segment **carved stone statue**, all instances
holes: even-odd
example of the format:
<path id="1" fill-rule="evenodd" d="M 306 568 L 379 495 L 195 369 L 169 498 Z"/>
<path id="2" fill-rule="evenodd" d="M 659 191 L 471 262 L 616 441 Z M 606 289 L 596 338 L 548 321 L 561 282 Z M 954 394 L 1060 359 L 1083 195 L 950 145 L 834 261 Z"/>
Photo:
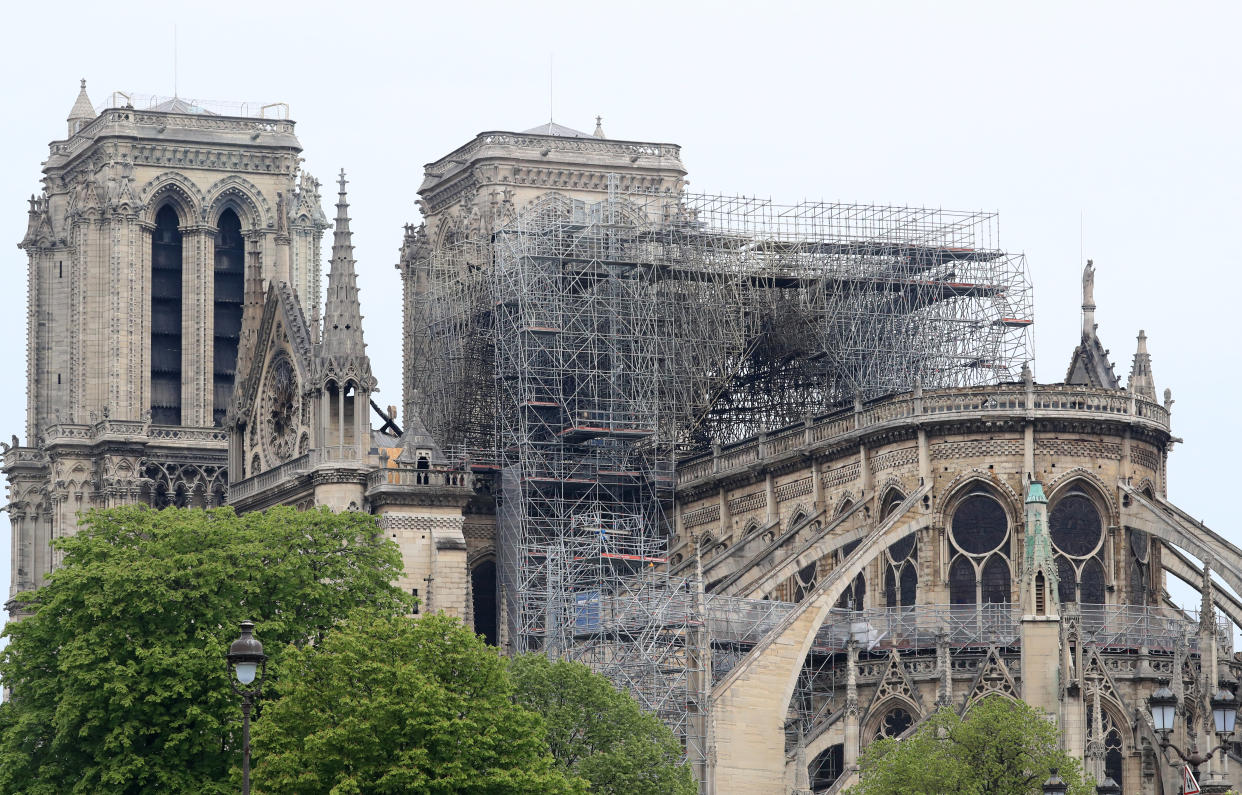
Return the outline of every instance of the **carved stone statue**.
<path id="1" fill-rule="evenodd" d="M 1093 264 L 1093 260 L 1088 259 L 1085 267 L 1083 271 L 1082 280 L 1083 306 L 1095 306 L 1093 294 L 1095 270 Z"/>

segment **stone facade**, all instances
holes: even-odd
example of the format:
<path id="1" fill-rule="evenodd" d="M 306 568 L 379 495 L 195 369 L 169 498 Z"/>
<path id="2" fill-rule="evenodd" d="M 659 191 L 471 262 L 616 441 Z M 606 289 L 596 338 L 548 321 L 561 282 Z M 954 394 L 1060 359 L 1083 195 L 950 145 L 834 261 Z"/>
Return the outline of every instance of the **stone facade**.
<path id="1" fill-rule="evenodd" d="M 399 586 L 419 596 L 422 610 L 457 615 L 503 646 L 498 590 L 494 450 L 478 450 L 496 407 L 437 404 L 431 395 L 487 395 L 492 389 L 428 389 L 440 378 L 492 378 L 490 339 L 480 333 L 451 362 L 432 355 L 426 330 L 434 323 L 476 323 L 493 252 L 476 246 L 520 211 L 552 198 L 572 213 L 619 190 L 679 195 L 686 177 L 677 145 L 613 140 L 548 123 L 524 132 L 486 132 L 428 166 L 420 192 L 421 224 L 406 226 L 398 267 L 404 292 L 403 413 L 379 408 L 363 335 L 344 177 L 340 181 L 326 296 L 320 313 L 319 246 L 329 222 L 320 208 L 319 183 L 297 169 L 299 148 L 290 120 L 211 115 L 178 99 L 142 112 L 126 105 L 95 113 L 83 89 L 70 114 L 68 139 L 54 142 L 22 245 L 29 258 L 28 441 L 4 445 L 13 538 L 13 593 L 37 587 L 57 564 L 50 540 L 75 532 L 80 510 L 123 504 L 231 506 L 244 512 L 279 504 L 372 512 L 403 555 Z M 1141 331 L 1128 386 L 1123 388 L 1096 333 L 1092 262 L 1083 276 L 1083 329 L 1063 384 L 1020 382 L 889 395 L 724 446 L 690 452 L 677 463 L 668 568 L 701 585 L 696 611 L 715 596 L 748 609 L 781 608 L 762 636 L 737 640 L 696 629 L 695 650 L 712 649 L 694 675 L 704 695 L 694 715 L 708 751 L 694 760 L 705 792 L 838 792 L 856 778 L 858 754 L 875 738 L 912 732 L 938 706 L 964 711 L 988 693 L 1023 699 L 1049 711 L 1092 777 L 1113 776 L 1127 793 L 1172 793 L 1176 785 L 1146 714 L 1146 697 L 1166 678 L 1184 706 L 1175 742 L 1208 741 L 1206 700 L 1221 682 L 1234 689 L 1242 668 L 1232 650 L 1233 626 L 1242 626 L 1242 603 L 1211 578 L 1242 594 L 1242 551 L 1167 501 L 1171 394 L 1160 400 Z M 1196 584 L 1203 596 L 1199 617 L 1170 605 L 1165 574 Z M 1203 771 L 1214 782 L 1238 781 L 1240 766 L 1213 761 Z M 463 278 L 437 279 L 437 269 L 459 269 Z M 458 293 L 432 296 L 447 283 Z"/>
<path id="2" fill-rule="evenodd" d="M 138 111 L 122 98 L 97 115 L 87 95 L 84 82 L 69 117 L 67 138 L 51 143 L 40 194 L 31 198 L 27 232 L 20 244 L 28 255 L 27 416 L 24 445 L 15 435 L 4 462 L 10 485 L 14 567 L 10 594 L 38 586 L 56 563 L 50 540 L 74 532 L 79 511 L 131 502 L 206 506 L 222 504 L 226 483 L 226 435 L 221 425 L 233 385 L 242 288 L 240 270 L 243 257 L 254 263 L 261 281 L 281 277 L 313 307 L 319 304 L 319 244 L 326 221 L 319 207 L 318 182 L 299 169 L 300 148 L 291 119 L 212 114 L 178 99 Z"/>

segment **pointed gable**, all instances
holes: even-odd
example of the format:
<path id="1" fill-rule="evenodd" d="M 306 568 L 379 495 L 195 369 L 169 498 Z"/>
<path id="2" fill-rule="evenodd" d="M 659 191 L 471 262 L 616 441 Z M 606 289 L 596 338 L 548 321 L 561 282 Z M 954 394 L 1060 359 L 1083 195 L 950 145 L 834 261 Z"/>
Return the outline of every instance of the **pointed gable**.
<path id="1" fill-rule="evenodd" d="M 304 384 L 310 383 L 314 372 L 314 357 L 310 334 L 302 308 L 294 291 L 287 283 L 269 285 L 258 328 L 253 335 L 253 349 L 247 352 L 244 370 L 239 366 L 233 401 L 229 414 L 232 424 L 250 421 L 260 388 L 264 367 L 271 357 L 272 347 L 287 347 L 296 368 L 299 380 Z"/>
<path id="2" fill-rule="evenodd" d="M 1092 260 L 1088 260 L 1082 275 L 1082 304 L 1083 320 L 1081 342 L 1074 350 L 1065 380 L 1066 384 L 1118 390 L 1121 384 L 1109 359 L 1109 352 L 1098 338 L 1095 317 L 1096 306 L 1093 295 L 1095 269 Z"/>

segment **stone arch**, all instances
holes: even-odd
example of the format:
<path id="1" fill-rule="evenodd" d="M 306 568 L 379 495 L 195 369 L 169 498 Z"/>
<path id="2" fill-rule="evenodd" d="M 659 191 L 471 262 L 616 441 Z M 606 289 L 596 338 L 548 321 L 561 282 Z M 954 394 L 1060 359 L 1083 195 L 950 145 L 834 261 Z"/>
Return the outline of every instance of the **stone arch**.
<path id="1" fill-rule="evenodd" d="M 791 518 L 785 529 L 792 530 L 810 517 L 812 512 L 808 506 L 804 503 L 799 503 L 794 509 L 791 515 Z"/>
<path id="2" fill-rule="evenodd" d="M 229 175 L 217 181 L 207 190 L 204 200 L 204 220 L 214 226 L 220 216 L 227 207 L 233 209 L 242 221 L 243 231 L 260 229 L 276 225 L 270 206 L 263 194 L 253 183 L 238 175 Z"/>
<path id="3" fill-rule="evenodd" d="M 834 519 L 841 515 L 853 505 L 856 501 L 852 492 L 846 490 L 841 495 L 832 513 Z"/>
<path id="4" fill-rule="evenodd" d="M 890 517 L 869 533 L 849 557 L 823 578 L 801 603 L 789 612 L 713 689 L 713 717 L 717 732 L 717 761 L 714 786 L 721 792 L 765 792 L 781 790 L 785 768 L 784 725 L 796 682 L 818 630 L 845 589 L 892 541 L 932 525 L 932 515 L 918 506 Z M 910 496 L 920 497 L 931 489 L 926 484 Z"/>
<path id="5" fill-rule="evenodd" d="M 908 493 L 908 490 L 900 477 L 892 474 L 875 492 L 878 498 L 878 506 L 883 506 L 889 499 L 894 494 L 900 495 L 903 500 Z"/>
<path id="6" fill-rule="evenodd" d="M 1116 526 L 1120 524 L 1120 512 L 1113 492 L 1096 473 L 1082 467 L 1074 467 L 1059 475 L 1047 484 L 1045 490 L 1050 508 L 1067 490 L 1081 481 L 1090 485 L 1085 490 L 1095 498 L 1100 505 L 1107 525 Z"/>
<path id="7" fill-rule="evenodd" d="M 758 521 L 752 518 L 745 523 L 739 536 L 739 538 L 746 538 L 759 529 L 760 525 Z M 731 537 L 731 533 L 728 532 L 728 528 L 725 528 L 725 532 L 722 534 L 723 538 L 727 539 Z"/>
<path id="8" fill-rule="evenodd" d="M 983 486 L 1000 501 L 1015 526 L 1019 523 L 1024 511 L 1024 498 L 1003 480 L 993 477 L 990 472 L 975 468 L 958 474 L 940 492 L 943 496 L 936 501 L 935 514 L 937 525 L 946 528 L 953 509 L 959 501 L 973 490 L 970 486 Z"/>
<path id="9" fill-rule="evenodd" d="M 159 174 L 143 185 L 140 193 L 145 209 L 141 217 L 146 223 L 154 224 L 157 212 L 166 204 L 171 204 L 179 217 L 179 223 L 183 227 L 196 225 L 202 221 L 202 212 L 206 203 L 204 195 L 194 183 L 181 173 L 169 171 Z"/>
<path id="10" fill-rule="evenodd" d="M 901 694 L 891 693 L 878 704 L 872 707 L 863 721 L 860 733 L 860 738 L 864 746 L 873 741 L 876 732 L 880 724 L 892 709 L 899 707 L 907 711 L 912 719 L 910 727 L 903 731 L 903 735 L 916 727 L 924 716 L 920 707 L 912 700 Z"/>

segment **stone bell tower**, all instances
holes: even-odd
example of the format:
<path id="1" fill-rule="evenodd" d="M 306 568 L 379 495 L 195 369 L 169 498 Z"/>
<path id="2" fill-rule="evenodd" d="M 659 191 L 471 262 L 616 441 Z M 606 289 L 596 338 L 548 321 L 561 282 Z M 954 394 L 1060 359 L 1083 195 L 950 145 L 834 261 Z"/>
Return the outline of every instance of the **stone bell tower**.
<path id="1" fill-rule="evenodd" d="M 327 222 L 319 206 L 318 183 L 299 169 L 301 148 L 285 105 L 205 107 L 179 98 L 138 100 L 117 92 L 97 114 L 83 84 L 68 116 L 67 138 L 51 142 L 41 192 L 31 198 L 27 232 L 19 245 L 28 255 L 27 416 L 24 445 L 15 436 L 5 455 L 13 533 L 12 594 L 37 587 L 58 562 L 49 542 L 75 532 L 80 511 L 141 501 L 157 505 L 221 505 L 226 485 L 226 433 L 221 426 L 233 391 L 243 308 L 246 262 L 255 263 L 266 281 L 282 262 L 292 285 L 311 306 L 318 306 L 320 241 Z"/>

